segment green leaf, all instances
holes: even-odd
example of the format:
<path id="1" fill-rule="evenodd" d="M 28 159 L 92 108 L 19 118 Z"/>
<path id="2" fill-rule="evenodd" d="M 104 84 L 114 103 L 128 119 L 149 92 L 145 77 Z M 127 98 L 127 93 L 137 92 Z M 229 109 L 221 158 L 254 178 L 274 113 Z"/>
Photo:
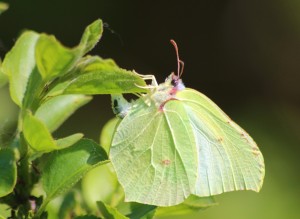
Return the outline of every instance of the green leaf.
<path id="1" fill-rule="evenodd" d="M 115 207 L 122 201 L 124 197 L 124 193 L 121 187 L 118 182 L 117 178 L 110 163 L 99 166 L 88 172 L 83 178 L 81 182 L 82 195 L 86 203 L 90 209 L 96 210 L 97 208 L 96 201 L 100 200 L 110 205 Z"/>
<path id="2" fill-rule="evenodd" d="M 35 67 L 28 80 L 27 85 L 26 91 L 23 98 L 23 108 L 28 109 L 36 109 L 40 103 L 40 93 L 41 95 L 43 88 L 44 90 L 44 83 L 42 80 L 42 78 L 36 67 Z"/>
<path id="3" fill-rule="evenodd" d="M 74 145 L 65 149 L 53 152 L 49 156 L 46 162 L 42 171 L 42 184 L 47 196 L 39 212 L 40 215 L 49 201 L 68 190 L 86 174 L 90 170 L 99 165 L 106 163 L 108 158 L 106 152 L 97 144 L 94 141 L 86 139 L 82 139 Z"/>
<path id="4" fill-rule="evenodd" d="M 84 135 L 81 133 L 76 133 L 78 134 L 74 134 L 67 137 L 56 140 L 56 144 L 59 149 L 62 149 L 70 146 L 74 144 L 80 140 Z"/>
<path id="5" fill-rule="evenodd" d="M 113 65 L 114 63 L 109 60 L 104 60 L 98 57 L 92 57 L 91 59 L 83 63 L 75 70 L 78 72 L 73 74 L 78 76 L 73 79 L 64 90 L 64 94 L 105 94 L 128 93 L 144 92 L 147 90 L 138 86 L 146 86 L 145 82 L 137 73 L 130 71 L 125 70 Z"/>
<path id="6" fill-rule="evenodd" d="M 2 2 L 0 2 L 0 14 L 1 14 L 6 11 L 9 7 L 10 6 L 6 3 Z"/>
<path id="7" fill-rule="evenodd" d="M 62 76 L 68 72 L 75 64 L 78 59 L 80 54 L 76 50 L 67 48 L 63 46 L 58 42 L 54 36 L 50 36 L 45 34 L 42 34 L 39 39 L 36 46 L 35 55 L 36 60 L 39 71 L 45 81 L 50 80 L 58 76 Z"/>
<path id="8" fill-rule="evenodd" d="M 15 158 L 14 153 L 12 150 L 8 149 L 0 149 L 0 197 L 2 197 L 7 195 L 12 192 L 16 184 L 17 174 L 17 170 Z"/>
<path id="9" fill-rule="evenodd" d="M 1 68 L 2 62 L 0 58 L 0 88 L 7 84 L 8 80 L 8 79 L 7 75 L 4 74 Z"/>
<path id="10" fill-rule="evenodd" d="M 105 219 L 129 219 L 129 218 L 121 214 L 117 209 L 110 206 L 100 201 L 98 202 L 97 203 L 97 204 L 104 218 Z"/>
<path id="11" fill-rule="evenodd" d="M 101 20 L 99 19 L 98 19 L 88 26 L 86 28 L 84 32 L 80 42 L 79 47 L 83 54 L 84 54 L 91 50 L 97 44 L 101 37 L 103 32 L 103 25 Z"/>
<path id="12" fill-rule="evenodd" d="M 116 117 L 111 119 L 104 125 L 104 126 L 101 131 L 100 138 L 100 145 L 108 152 L 111 145 L 112 139 L 115 132 L 115 130 L 120 121 L 120 118 Z"/>
<path id="13" fill-rule="evenodd" d="M 48 152 L 54 150 L 59 149 L 56 144 L 49 131 L 43 122 L 34 116 L 30 113 L 26 113 L 23 123 L 23 132 L 26 139 L 29 144 L 35 151 Z"/>
<path id="14" fill-rule="evenodd" d="M 154 215 L 159 217 L 177 215 L 184 215 L 192 213 L 217 205 L 216 201 L 215 201 L 214 197 L 199 197 L 194 195 L 190 195 L 184 202 L 178 205 L 173 206 L 169 207 L 159 207 Z"/>
<path id="15" fill-rule="evenodd" d="M 140 203 L 136 203 L 132 202 L 134 203 L 130 203 L 130 208 L 131 213 L 126 216 L 130 218 L 131 219 L 149 219 L 153 217 L 156 210 L 157 206 L 141 204 Z"/>
<path id="16" fill-rule="evenodd" d="M 76 219 L 102 219 L 93 215 L 83 215 L 85 216 L 80 216 L 74 218 Z"/>
<path id="17" fill-rule="evenodd" d="M 11 96 L 15 103 L 21 107 L 24 95 L 27 87 L 27 83 L 30 76 L 35 69 L 36 64 L 35 61 L 35 46 L 40 34 L 31 31 L 27 31 L 20 36 L 11 51 L 6 55 L 2 65 L 2 69 L 3 73 L 9 77 L 10 86 L 10 90 Z"/>
<path id="18" fill-rule="evenodd" d="M 54 131 L 68 118 L 79 108 L 89 102 L 92 98 L 84 95 L 62 95 L 60 96 L 54 97 L 49 100 L 43 104 L 39 107 L 35 114 L 36 118 L 40 119 L 47 127 L 51 133 L 52 132 Z"/>
<path id="19" fill-rule="evenodd" d="M 67 194 L 66 194 L 61 204 L 60 204 L 58 213 L 57 217 L 60 218 L 67 219 L 65 218 L 70 218 L 73 213 L 74 208 L 76 208 L 76 204 L 77 202 L 74 191 L 71 191 Z"/>

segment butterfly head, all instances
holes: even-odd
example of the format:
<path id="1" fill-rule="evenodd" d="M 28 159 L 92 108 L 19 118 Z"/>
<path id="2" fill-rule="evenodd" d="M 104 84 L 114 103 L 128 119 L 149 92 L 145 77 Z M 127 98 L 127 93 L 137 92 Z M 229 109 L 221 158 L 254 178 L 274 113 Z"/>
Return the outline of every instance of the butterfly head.
<path id="1" fill-rule="evenodd" d="M 182 81 L 182 79 L 180 79 L 180 77 L 173 72 L 166 78 L 165 83 L 166 85 L 172 88 L 175 92 L 178 91 L 183 90 L 185 87 Z"/>
<path id="2" fill-rule="evenodd" d="M 168 84 L 168 83 L 172 86 L 172 90 L 174 90 L 176 94 L 176 91 L 182 90 L 186 87 L 183 84 L 182 80 L 180 79 L 184 69 L 184 63 L 179 57 L 178 47 L 175 41 L 171 39 L 170 41 L 173 45 L 175 49 L 177 60 L 177 74 L 176 74 L 173 72 L 167 77 L 165 83 Z"/>

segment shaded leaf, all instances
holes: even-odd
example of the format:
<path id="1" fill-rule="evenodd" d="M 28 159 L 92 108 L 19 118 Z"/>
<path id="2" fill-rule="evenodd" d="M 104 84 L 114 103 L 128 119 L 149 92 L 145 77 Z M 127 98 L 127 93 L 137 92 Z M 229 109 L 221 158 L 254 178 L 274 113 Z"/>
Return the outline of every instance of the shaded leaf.
<path id="1" fill-rule="evenodd" d="M 20 36 L 11 51 L 6 55 L 2 65 L 2 69 L 3 73 L 9 77 L 10 86 L 10 90 L 11 96 L 15 103 L 21 107 L 24 95 L 27 88 L 27 83 L 30 76 L 35 69 L 36 64 L 35 61 L 35 46 L 40 34 L 31 31 L 27 31 Z"/>
<path id="2" fill-rule="evenodd" d="M 157 206 L 141 204 L 140 203 L 136 203 L 132 202 L 134 203 L 130 203 L 130 213 L 127 215 L 125 215 L 131 219 L 148 219 L 153 218 L 154 215 L 156 210 Z"/>
<path id="3" fill-rule="evenodd" d="M 205 208 L 211 207 L 217 205 L 216 201 L 215 201 L 214 197 L 198 197 L 194 195 L 190 195 L 184 202 L 178 205 L 173 206 L 169 207 L 158 207 L 155 215 L 158 216 L 162 216 L 183 215 L 188 214 L 202 210 L 207 209 Z"/>
<path id="4" fill-rule="evenodd" d="M 105 219 L 129 219 L 129 218 L 121 214 L 117 209 L 110 206 L 100 201 L 98 202 L 97 203 L 98 207 L 102 214 L 104 218 Z"/>
<path id="5" fill-rule="evenodd" d="M 82 139 L 74 145 L 65 149 L 53 152 L 49 155 L 48 159 L 45 164 L 43 169 L 42 180 L 43 187 L 47 195 L 43 205 L 44 206 L 51 200 L 69 189 L 85 175 L 88 171 L 97 166 L 107 162 L 107 155 L 103 148 L 102 148 L 92 140 Z"/>
<path id="6" fill-rule="evenodd" d="M 41 97 L 40 96 L 44 87 L 44 83 L 40 74 L 37 69 L 37 67 L 35 67 L 32 72 L 28 79 L 26 91 L 23 98 L 23 108 L 30 109 L 35 109 L 38 107 L 40 100 Z"/>
<path id="7" fill-rule="evenodd" d="M 85 216 L 80 216 L 74 218 L 76 219 L 102 219 L 98 217 L 93 215 L 83 215 Z"/>
<path id="8" fill-rule="evenodd" d="M 65 74 L 74 66 L 80 55 L 76 50 L 67 48 L 63 46 L 58 42 L 54 36 L 50 36 L 45 34 L 41 34 L 36 46 L 35 55 L 38 68 L 43 78 L 47 81 L 54 78 L 58 76 L 62 76 Z"/>
<path id="9" fill-rule="evenodd" d="M 84 32 L 80 42 L 79 47 L 83 54 L 84 54 L 91 50 L 97 44 L 101 37 L 103 32 L 103 25 L 101 20 L 99 19 L 98 19 L 88 26 L 86 28 Z"/>
<path id="10" fill-rule="evenodd" d="M 63 219 L 70 218 L 73 212 L 73 210 L 76 206 L 76 204 L 75 193 L 72 191 L 65 195 L 65 196 L 62 203 L 60 205 L 58 213 L 58 218 Z"/>
<path id="11" fill-rule="evenodd" d="M 79 108 L 89 102 L 92 98 L 84 95 L 63 95 L 55 97 L 54 97 L 49 100 L 43 104 L 39 107 L 35 114 L 35 116 L 39 119 L 46 125 L 50 132 L 54 131 L 68 118 Z"/>
<path id="12" fill-rule="evenodd" d="M 7 195 L 12 192 L 16 184 L 17 174 L 17 170 L 15 158 L 13 151 L 9 149 L 0 149 L 0 197 L 6 196 Z"/>

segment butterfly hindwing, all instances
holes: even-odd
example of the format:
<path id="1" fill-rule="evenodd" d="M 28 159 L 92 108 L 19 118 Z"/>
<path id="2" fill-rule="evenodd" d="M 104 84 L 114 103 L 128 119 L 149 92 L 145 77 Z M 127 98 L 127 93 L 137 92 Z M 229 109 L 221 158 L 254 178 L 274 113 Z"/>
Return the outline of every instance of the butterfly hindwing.
<path id="1" fill-rule="evenodd" d="M 264 163 L 263 158 L 256 144 L 248 134 L 228 117 L 223 111 L 208 98 L 202 94 L 192 89 L 186 89 L 177 93 L 177 98 L 183 103 L 188 116 L 197 142 L 198 158 L 198 176 L 194 194 L 200 196 L 210 196 L 219 194 L 225 192 L 236 190 L 252 190 L 257 191 L 261 188 L 264 175 Z"/>

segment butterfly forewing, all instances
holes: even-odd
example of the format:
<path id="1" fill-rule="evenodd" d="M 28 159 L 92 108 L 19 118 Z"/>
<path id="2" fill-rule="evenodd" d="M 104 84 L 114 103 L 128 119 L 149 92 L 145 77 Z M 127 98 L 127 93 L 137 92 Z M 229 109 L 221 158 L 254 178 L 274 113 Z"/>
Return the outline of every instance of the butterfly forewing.
<path id="1" fill-rule="evenodd" d="M 176 96 L 181 103 L 182 101 L 189 118 L 189 124 L 191 124 L 195 138 L 198 156 L 198 175 L 194 194 L 200 196 L 210 196 L 219 194 L 225 192 L 236 190 L 252 190 L 257 191 L 261 188 L 264 175 L 264 163 L 263 158 L 256 144 L 248 134 L 240 127 L 236 124 L 217 106 L 208 98 L 202 94 L 192 89 L 187 89 L 178 92 Z"/>
<path id="2" fill-rule="evenodd" d="M 118 127 L 111 146 L 110 156 L 119 180 L 125 191 L 127 201 L 132 201 L 161 206 L 169 206 L 178 204 L 188 197 L 195 186 L 197 175 L 197 157 L 196 144 L 192 128 L 189 122 L 189 118 L 183 105 L 178 101 L 169 101 L 165 106 L 163 111 L 159 109 L 154 105 L 149 106 L 140 101 L 137 108 L 133 108 L 129 113 L 122 121 Z"/>

